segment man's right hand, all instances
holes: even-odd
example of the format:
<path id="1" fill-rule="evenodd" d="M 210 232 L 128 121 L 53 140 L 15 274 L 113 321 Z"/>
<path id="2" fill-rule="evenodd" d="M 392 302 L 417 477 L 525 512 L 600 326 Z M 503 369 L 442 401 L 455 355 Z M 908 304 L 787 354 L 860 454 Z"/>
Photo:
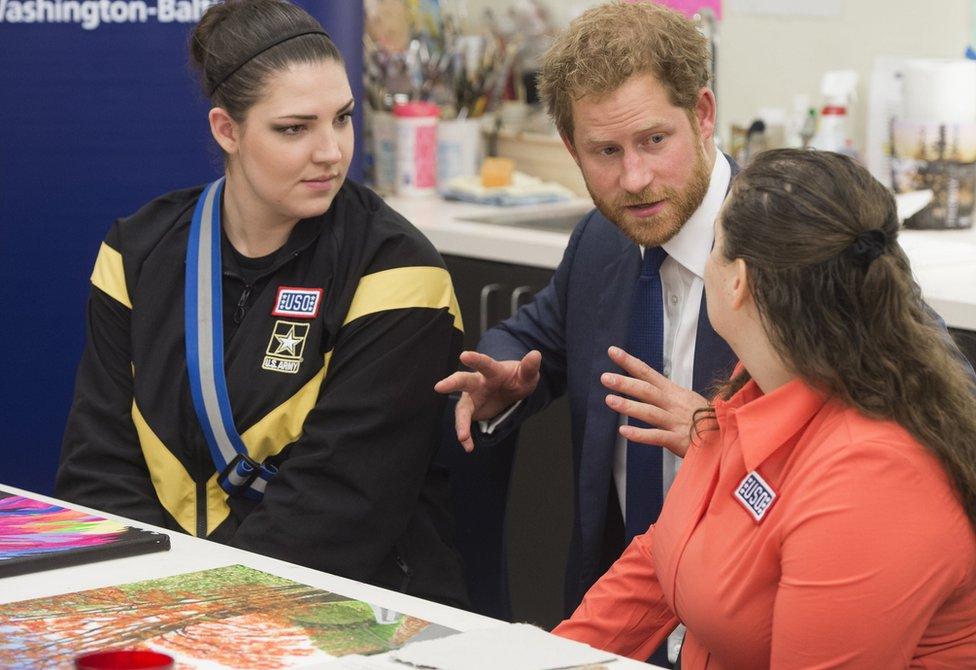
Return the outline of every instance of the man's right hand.
<path id="1" fill-rule="evenodd" d="M 456 406 L 455 424 L 458 440 L 467 452 L 473 452 L 474 444 L 471 435 L 471 422 L 492 419 L 514 404 L 531 394 L 537 386 L 540 376 L 541 352 L 534 350 L 529 352 L 519 361 L 497 361 L 489 356 L 473 351 L 464 351 L 460 357 L 461 363 L 471 368 L 471 372 L 459 371 L 441 380 L 435 385 L 434 390 L 444 394 L 463 392 Z"/>

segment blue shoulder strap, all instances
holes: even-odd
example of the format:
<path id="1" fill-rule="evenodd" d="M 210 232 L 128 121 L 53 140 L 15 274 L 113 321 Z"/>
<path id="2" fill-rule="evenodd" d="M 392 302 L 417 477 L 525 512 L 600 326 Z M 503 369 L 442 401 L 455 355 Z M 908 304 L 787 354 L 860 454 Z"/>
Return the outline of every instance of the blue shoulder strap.
<path id="1" fill-rule="evenodd" d="M 190 228 L 186 259 L 185 304 L 185 328 L 186 356 L 191 393 L 196 413 L 209 447 L 218 475 L 218 483 L 228 494 L 258 500 L 262 498 L 267 484 L 278 471 L 274 466 L 259 463 L 250 457 L 234 424 L 224 371 L 222 312 L 221 231 L 220 214 L 224 177 L 206 186 L 199 197 Z"/>

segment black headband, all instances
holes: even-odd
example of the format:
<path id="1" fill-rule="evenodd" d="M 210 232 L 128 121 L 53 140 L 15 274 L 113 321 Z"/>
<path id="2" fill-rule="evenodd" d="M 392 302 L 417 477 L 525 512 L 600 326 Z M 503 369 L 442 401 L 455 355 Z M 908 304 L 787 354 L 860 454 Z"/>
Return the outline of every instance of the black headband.
<path id="1" fill-rule="evenodd" d="M 845 253 L 862 267 L 867 268 L 877 258 L 884 253 L 887 240 L 887 236 L 881 229 L 871 229 L 869 230 L 861 231 L 847 249 Z"/>
<path id="2" fill-rule="evenodd" d="M 320 29 L 299 29 L 294 32 L 285 35 L 275 39 L 261 46 L 255 50 L 234 67 L 221 76 L 215 85 L 211 87 L 209 95 L 212 97 L 215 92 L 222 84 L 242 67 L 262 53 L 282 43 L 295 38 L 303 36 L 316 34 L 325 36 L 327 39 L 331 39 L 328 33 Z"/>

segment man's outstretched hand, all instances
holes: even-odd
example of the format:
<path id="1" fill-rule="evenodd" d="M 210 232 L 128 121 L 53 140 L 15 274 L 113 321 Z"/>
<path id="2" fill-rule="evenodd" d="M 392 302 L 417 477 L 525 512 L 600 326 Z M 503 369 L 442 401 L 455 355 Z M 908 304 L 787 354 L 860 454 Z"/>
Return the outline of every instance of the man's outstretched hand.
<path id="1" fill-rule="evenodd" d="M 520 361 L 497 361 L 489 356 L 473 351 L 465 351 L 460 356 L 461 363 L 470 368 L 471 372 L 459 371 L 441 380 L 434 386 L 434 390 L 444 394 L 463 392 L 456 406 L 455 425 L 458 439 L 467 452 L 472 452 L 474 447 L 471 431 L 471 422 L 491 419 L 532 393 L 538 384 L 542 357 L 539 351 L 529 351 Z"/>
<path id="2" fill-rule="evenodd" d="M 614 393 L 606 396 L 606 404 L 615 411 L 627 417 L 639 420 L 652 427 L 646 428 L 628 425 L 619 427 L 619 433 L 629 441 L 666 448 L 680 457 L 684 457 L 689 447 L 694 414 L 696 410 L 707 406 L 707 400 L 697 393 L 677 385 L 639 359 L 616 347 L 611 347 L 608 352 L 611 360 L 623 369 L 628 376 L 605 372 L 601 377 L 602 384 Z"/>

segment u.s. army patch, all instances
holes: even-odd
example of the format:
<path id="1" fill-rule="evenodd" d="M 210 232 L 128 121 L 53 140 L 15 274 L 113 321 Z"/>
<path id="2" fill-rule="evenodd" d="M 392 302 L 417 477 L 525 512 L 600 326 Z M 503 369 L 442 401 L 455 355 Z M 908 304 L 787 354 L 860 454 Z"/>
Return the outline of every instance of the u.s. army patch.
<path id="1" fill-rule="evenodd" d="M 292 374 L 297 373 L 301 364 L 303 352 L 310 325 L 305 323 L 277 320 L 261 367 L 266 370 Z"/>
<path id="2" fill-rule="evenodd" d="M 772 488 L 756 471 L 750 471 L 740 483 L 733 496 L 738 500 L 758 524 L 762 520 L 777 496 L 776 492 Z"/>

